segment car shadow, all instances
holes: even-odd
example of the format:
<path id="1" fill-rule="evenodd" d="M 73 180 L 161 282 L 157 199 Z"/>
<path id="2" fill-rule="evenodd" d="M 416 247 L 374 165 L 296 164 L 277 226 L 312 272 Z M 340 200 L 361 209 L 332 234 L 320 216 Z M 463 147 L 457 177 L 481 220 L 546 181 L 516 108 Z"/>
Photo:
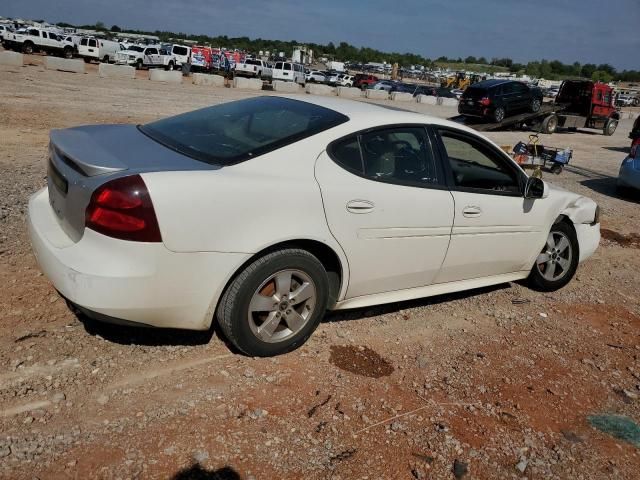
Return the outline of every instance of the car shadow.
<path id="1" fill-rule="evenodd" d="M 601 148 L 611 151 L 623 153 L 627 153 L 627 155 L 630 151 L 630 147 L 628 146 L 623 147 L 615 146 L 604 146 Z"/>
<path id="2" fill-rule="evenodd" d="M 348 320 L 360 320 L 391 313 L 396 313 L 403 310 L 414 308 L 432 306 L 457 300 L 479 296 L 492 292 L 510 288 L 510 283 L 505 283 L 476 289 L 447 294 L 379 305 L 351 309 L 328 311 L 321 323 L 330 323 Z"/>
<path id="3" fill-rule="evenodd" d="M 229 466 L 227 466 L 214 470 L 208 470 L 202 467 L 198 462 L 188 467 L 180 470 L 173 475 L 170 480 L 241 480 L 241 476 L 236 470 Z"/>
<path id="4" fill-rule="evenodd" d="M 124 326 L 98 321 L 87 316 L 80 312 L 72 310 L 77 319 L 81 322 L 86 332 L 90 335 L 95 336 L 99 336 L 108 341 L 122 345 L 161 346 L 173 345 L 174 346 L 192 346 L 203 345 L 209 343 L 214 334 L 214 329 L 210 329 L 206 331 L 198 331 L 174 329 L 168 329 L 148 327 Z"/>
<path id="5" fill-rule="evenodd" d="M 214 335 L 221 340 L 232 353 L 243 355 L 236 347 L 227 340 L 220 330 L 218 322 L 213 322 L 212 327 L 206 331 L 198 331 L 117 325 L 96 320 L 87 316 L 78 310 L 71 308 L 72 312 L 81 323 L 88 334 L 92 336 L 98 336 L 108 341 L 122 345 L 161 346 L 197 346 L 209 343 Z M 395 313 L 406 309 L 438 305 L 443 303 L 482 295 L 492 292 L 511 288 L 509 283 L 500 284 L 471 290 L 373 306 L 333 311 L 327 311 L 321 323 L 330 323 L 348 320 L 361 320 L 390 313 Z"/>
<path id="6" fill-rule="evenodd" d="M 616 183 L 617 183 L 616 178 L 608 177 L 603 178 L 593 178 L 581 181 L 580 184 L 596 192 L 609 197 L 631 202 L 634 203 L 640 203 L 640 193 L 631 191 L 623 193 L 617 191 Z"/>
<path id="7" fill-rule="evenodd" d="M 615 177 L 590 169 L 573 165 L 565 165 L 564 169 L 569 172 L 578 175 L 591 179 L 611 179 L 615 182 Z"/>

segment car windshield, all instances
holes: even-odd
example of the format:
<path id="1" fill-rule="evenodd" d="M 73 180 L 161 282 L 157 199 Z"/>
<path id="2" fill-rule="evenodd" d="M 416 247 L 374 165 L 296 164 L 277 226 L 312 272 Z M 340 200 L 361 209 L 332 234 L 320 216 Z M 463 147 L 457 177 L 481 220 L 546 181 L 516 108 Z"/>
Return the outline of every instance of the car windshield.
<path id="1" fill-rule="evenodd" d="M 180 153 L 209 164 L 226 165 L 253 158 L 295 142 L 348 121 L 348 117 L 332 110 L 301 101 L 275 97 L 257 97 L 202 109 L 139 126 L 141 131 L 154 140 Z"/>
<path id="2" fill-rule="evenodd" d="M 128 47 L 128 50 L 139 52 L 143 52 L 144 50 L 144 48 L 137 46 L 132 46 Z"/>

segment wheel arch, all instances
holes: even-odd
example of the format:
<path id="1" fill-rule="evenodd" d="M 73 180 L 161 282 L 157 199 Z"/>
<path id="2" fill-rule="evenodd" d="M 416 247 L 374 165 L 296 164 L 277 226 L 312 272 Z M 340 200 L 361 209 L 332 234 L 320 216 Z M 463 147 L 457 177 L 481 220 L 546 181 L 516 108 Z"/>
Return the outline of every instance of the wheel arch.
<path id="1" fill-rule="evenodd" d="M 303 249 L 314 255 L 321 263 L 328 273 L 330 288 L 328 304 L 328 308 L 332 309 L 336 302 L 344 295 L 348 281 L 348 264 L 346 258 L 342 253 L 326 243 L 316 239 L 303 238 L 280 241 L 264 247 L 250 257 L 237 267 L 227 279 L 223 288 L 219 290 L 218 294 L 210 306 L 208 316 L 212 323 L 215 319 L 215 313 L 224 294 L 236 277 L 249 265 L 259 258 L 269 253 L 276 251 L 290 248 Z"/>

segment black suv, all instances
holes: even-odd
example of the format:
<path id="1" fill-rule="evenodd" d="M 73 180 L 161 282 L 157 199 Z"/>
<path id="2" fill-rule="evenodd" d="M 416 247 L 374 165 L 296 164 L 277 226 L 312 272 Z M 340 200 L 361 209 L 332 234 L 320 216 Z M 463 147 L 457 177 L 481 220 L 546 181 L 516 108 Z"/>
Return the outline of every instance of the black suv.
<path id="1" fill-rule="evenodd" d="M 541 90 L 536 87 L 530 87 L 522 82 L 506 80 L 486 80 L 470 86 L 465 90 L 460 100 L 458 108 L 459 113 L 466 116 L 473 116 L 486 118 L 498 123 L 502 122 L 506 116 L 527 111 L 538 112 L 542 104 L 543 96 Z"/>

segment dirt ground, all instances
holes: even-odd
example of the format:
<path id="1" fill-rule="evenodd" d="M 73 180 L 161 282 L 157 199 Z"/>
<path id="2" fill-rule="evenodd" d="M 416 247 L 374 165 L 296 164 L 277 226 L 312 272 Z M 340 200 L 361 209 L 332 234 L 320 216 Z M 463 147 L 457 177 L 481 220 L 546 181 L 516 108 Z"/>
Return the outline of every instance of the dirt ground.
<path id="1" fill-rule="evenodd" d="M 84 322 L 74 316 L 38 269 L 30 249 L 25 223 L 27 197 L 44 184 L 49 129 L 99 123 L 144 122 L 203 106 L 257 94 L 233 89 L 151 83 L 141 71 L 135 80 L 100 79 L 93 64 L 84 75 L 43 70 L 42 57 L 32 56 L 24 68 L 0 68 L 0 477 L 10 479 L 208 478 L 213 479 L 438 479 L 443 478 L 638 479 L 640 457 L 638 447 L 591 428 L 588 416 L 613 412 L 640 421 L 640 240 L 639 201 L 617 197 L 614 187 L 618 168 L 628 149 L 631 120 L 623 120 L 613 137 L 586 131 L 542 136 L 541 143 L 574 148 L 574 161 L 560 176 L 545 174 L 545 179 L 598 201 L 602 209 L 603 242 L 595 255 L 579 267 L 576 278 L 562 291 L 542 295 L 517 283 L 435 298 L 329 314 L 306 345 L 290 354 L 270 359 L 249 358 L 234 352 L 213 332 L 199 333 L 134 329 Z M 402 103 L 403 107 L 446 118 L 455 112 L 449 108 Z M 526 132 L 501 132 L 488 135 L 500 144 L 512 145 L 528 136 Z"/>

